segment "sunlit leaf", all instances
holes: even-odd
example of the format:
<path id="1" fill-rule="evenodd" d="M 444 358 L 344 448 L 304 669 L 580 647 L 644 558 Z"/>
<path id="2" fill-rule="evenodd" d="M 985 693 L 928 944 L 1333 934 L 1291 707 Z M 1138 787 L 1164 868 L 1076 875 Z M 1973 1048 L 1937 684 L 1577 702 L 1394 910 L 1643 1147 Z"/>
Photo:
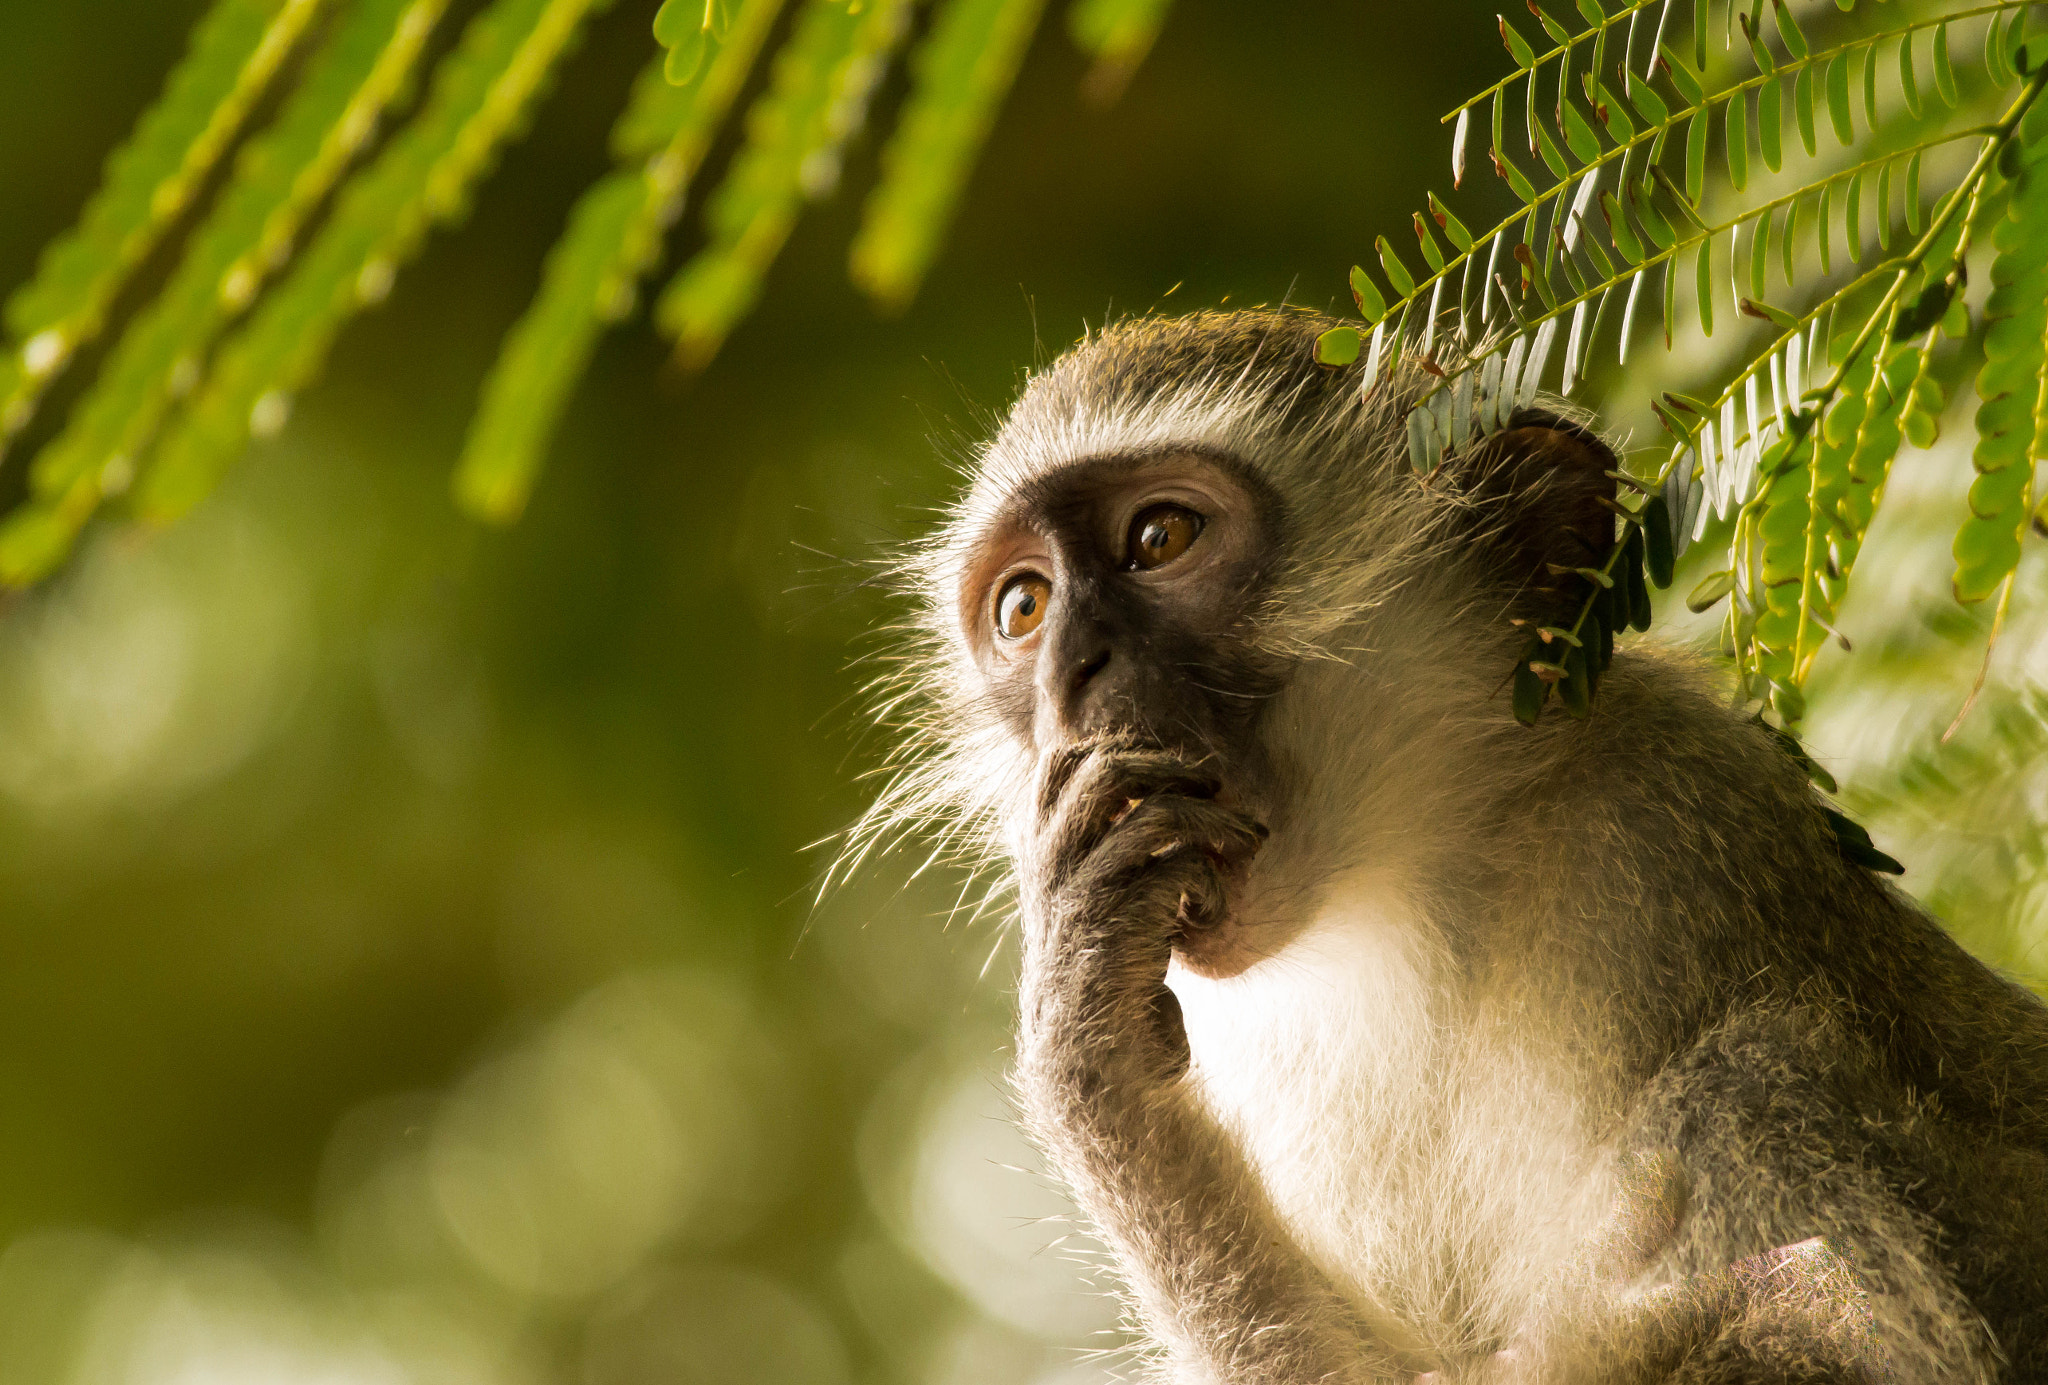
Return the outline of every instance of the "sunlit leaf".
<path id="1" fill-rule="evenodd" d="M 1527 70 L 1535 64 L 1535 54 L 1530 45 L 1504 16 L 1497 16 L 1499 30 L 1502 41 L 1518 67 Z"/>
<path id="2" fill-rule="evenodd" d="M 1825 81 L 1827 103 L 1832 126 L 1838 140 L 1843 145 L 1849 145 L 1855 137 L 1850 96 L 1850 73 L 1851 55 L 1845 52 L 1836 55 L 1828 64 Z"/>
<path id="3" fill-rule="evenodd" d="M 949 0 L 938 13 L 929 36 L 912 61 L 913 92 L 883 154 L 883 177 L 870 197 L 848 257 L 853 281 L 886 307 L 900 309 L 911 301 L 935 256 L 967 178 L 1038 23 L 1044 0 Z"/>
<path id="4" fill-rule="evenodd" d="M 1918 86 L 1913 52 L 1914 38 L 1913 32 L 1909 30 L 1901 34 L 1898 51 L 1899 77 L 1899 89 L 1909 115 L 1916 120 L 1922 117 L 1922 104 Z M 1869 118 L 1874 126 L 1875 117 L 1873 112 Z"/>
<path id="5" fill-rule="evenodd" d="M 1748 144 L 1746 99 L 1738 93 L 1726 106 L 1724 114 L 1724 149 L 1728 173 L 1732 185 L 1738 192 L 1746 188 Z"/>
<path id="6" fill-rule="evenodd" d="M 539 293 L 506 337 L 488 377 L 457 468 L 454 487 L 459 504 L 476 517 L 503 523 L 522 512 L 559 419 L 606 325 L 624 315 L 636 300 L 639 282 L 659 258 L 663 237 L 722 120 L 736 99 L 785 0 L 743 0 L 698 80 L 680 89 L 667 83 L 664 63 L 645 70 L 611 136 L 615 155 L 628 164 L 600 180 L 578 200 L 563 236 L 549 253 Z"/>
<path id="7" fill-rule="evenodd" d="M 1958 105 L 1960 98 L 1955 75 L 1950 58 L 1948 35 L 1948 25 L 1944 23 L 1936 27 L 1933 48 L 1933 60 L 1937 91 L 1944 103 L 1951 107 Z"/>
<path id="8" fill-rule="evenodd" d="M 323 0 L 217 0 L 193 29 L 189 49 L 167 79 L 163 94 L 140 117 L 132 134 L 107 160 L 104 178 L 75 227 L 48 244 L 32 278 L 8 297 L 3 314 L 9 339 L 0 355 L 0 440 L 27 422 L 39 394 L 55 373 L 101 330 L 107 308 L 131 274 L 190 204 L 319 10 Z"/>
<path id="9" fill-rule="evenodd" d="M 188 240 L 182 260 L 162 289 L 128 324 L 88 393 L 73 409 L 62 432 L 37 456 L 31 472 L 34 495 L 74 513 L 86 513 L 99 495 L 129 477 L 175 398 L 208 355 L 218 333 L 254 300 L 264 280 L 284 266 L 305 223 L 355 158 L 383 111 L 403 92 L 446 0 L 359 0 L 311 59 L 272 125 L 248 144 L 235 162 L 232 182 Z"/>
<path id="10" fill-rule="evenodd" d="M 704 208 L 707 242 L 676 274 L 656 301 L 657 326 L 676 340 L 678 356 L 689 367 L 700 367 L 714 356 L 732 330 L 757 302 L 763 281 L 808 202 L 836 188 L 842 147 L 865 117 L 867 104 L 909 22 L 908 0 L 867 0 L 858 9 L 832 0 L 807 0 L 789 40 L 775 52 L 769 83 L 746 115 L 746 140 Z"/>
<path id="11" fill-rule="evenodd" d="M 388 284 L 395 267 L 415 254 L 431 229 L 464 213 L 470 190 L 491 166 L 503 142 L 520 126 L 527 107 L 600 0 L 499 0 L 469 22 L 457 47 L 438 67 L 426 105 L 365 170 L 345 184 L 319 232 L 286 277 L 259 305 L 243 329 L 225 344 L 209 378 L 143 478 L 137 507 L 159 520 L 180 514 L 205 495 L 243 447 L 253 422 L 314 378 L 342 324 L 365 305 L 364 287 Z"/>
<path id="12" fill-rule="evenodd" d="M 1355 362 L 1361 353 L 1362 337 L 1357 328 L 1341 326 L 1327 329 L 1315 339 L 1315 360 L 1320 365 L 1336 367 L 1347 366 Z"/>
<path id="13" fill-rule="evenodd" d="M 1781 170 L 1783 160 L 1782 147 L 1783 122 L 1782 115 L 1782 85 L 1778 80 L 1764 82 L 1758 93 L 1757 123 L 1761 156 L 1767 168 L 1774 172 Z"/>

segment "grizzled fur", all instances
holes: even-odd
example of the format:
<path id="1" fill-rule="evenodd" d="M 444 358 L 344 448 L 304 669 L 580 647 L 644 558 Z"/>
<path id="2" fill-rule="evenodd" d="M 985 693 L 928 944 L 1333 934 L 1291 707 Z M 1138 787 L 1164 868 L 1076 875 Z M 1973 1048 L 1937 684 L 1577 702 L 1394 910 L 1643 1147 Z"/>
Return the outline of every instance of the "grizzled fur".
<path id="1" fill-rule="evenodd" d="M 1970 958 L 1904 896 L 1841 858 L 1815 795 L 1764 731 L 1728 710 L 1692 659 L 1639 642 L 1617 650 L 1590 720 L 1514 724 L 1499 681 L 1522 637 L 1507 617 L 1547 613 L 1544 562 L 1581 563 L 1612 536 L 1597 499 L 1613 459 L 1578 417 L 1531 410 L 1424 482 L 1409 469 L 1397 420 L 1422 380 L 1362 390 L 1362 370 L 1316 366 L 1317 315 L 1253 312 L 1127 322 L 1099 332 L 1031 379 L 942 532 L 909 565 L 927 615 L 894 705 L 913 730 L 899 776 L 865 826 L 870 836 L 931 821 L 1017 886 L 1024 948 L 1018 1082 L 1022 1114 L 1115 1254 L 1136 1316 L 1171 1378 L 1264 1384 L 1409 1379 L 2048 1381 L 2048 1009 Z M 1176 455 L 1214 459 L 1270 505 L 1271 551 L 1242 573 L 1214 669 L 1179 659 L 1187 715 L 1131 714 L 1052 744 L 1008 709 L 969 633 L 986 608 L 960 591 L 989 535 L 1086 462 Z M 1192 949 L 1225 920 L 1249 964 L 1198 966 Z"/>

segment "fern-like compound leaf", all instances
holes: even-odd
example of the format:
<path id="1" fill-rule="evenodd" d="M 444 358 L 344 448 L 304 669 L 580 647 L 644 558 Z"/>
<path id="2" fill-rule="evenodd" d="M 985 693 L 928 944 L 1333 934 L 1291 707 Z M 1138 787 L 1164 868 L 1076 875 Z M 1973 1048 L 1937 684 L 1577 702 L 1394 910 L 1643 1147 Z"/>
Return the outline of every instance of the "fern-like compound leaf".
<path id="1" fill-rule="evenodd" d="M 438 67 L 424 109 L 340 192 L 326 221 L 279 285 L 261 299 L 245 326 L 226 342 L 192 403 L 141 477 L 136 504 L 143 516 L 161 520 L 179 515 L 210 491 L 252 434 L 281 425 L 292 395 L 316 375 L 334 338 L 351 316 L 387 293 L 398 266 L 415 254 L 432 227 L 455 220 L 466 210 L 468 193 L 487 171 L 587 18 L 605 0 L 497 0 L 468 24 L 454 52 Z M 0 526 L 0 574 L 13 582 L 33 577 L 56 556 L 15 545 L 18 521 L 24 530 L 37 522 L 33 505 Z"/>
<path id="2" fill-rule="evenodd" d="M 627 314 L 637 299 L 639 282 L 659 258 L 664 235 L 723 120 L 738 96 L 786 0 L 743 0 L 692 80 L 677 86 L 666 79 L 666 59 L 656 59 L 637 80 L 632 101 L 614 128 L 612 146 L 626 165 L 603 178 L 578 200 L 561 240 L 550 250 L 537 297 L 507 336 L 485 383 L 453 482 L 458 503 L 473 516 L 495 522 L 508 522 L 523 510 L 554 430 L 605 326 Z"/>
<path id="3" fill-rule="evenodd" d="M 78 515 L 88 513 L 103 493 L 121 491 L 177 394 L 197 378 L 216 334 L 254 299 L 264 279 L 284 264 L 307 219 L 338 181 L 408 80 L 445 6 L 445 0 L 358 0 L 310 62 L 274 123 L 240 152 L 232 182 L 187 244 L 182 261 L 160 293 L 129 323 L 90 390 L 75 408 L 63 431 L 37 456 L 31 471 L 32 492 L 41 502 Z"/>
<path id="4" fill-rule="evenodd" d="M 1011 86 L 1042 11 L 1044 0 L 949 0 L 937 16 L 931 36 L 913 59 L 914 92 L 883 154 L 883 178 L 868 201 L 862 225 L 850 251 L 853 280 L 884 306 L 898 310 L 909 303 L 926 273 L 999 104 Z"/>
<path id="5" fill-rule="evenodd" d="M 1971 457 L 1975 476 L 1968 494 L 1969 514 L 1957 534 L 1952 548 L 1957 565 L 1952 585 L 1959 602 L 1980 601 L 1996 590 L 2017 565 L 2028 513 L 2037 436 L 2048 423 L 2048 342 L 2048 168 L 2028 162 L 2014 182 L 2006 211 L 1992 238 L 1998 253 L 1992 265 L 1992 290 L 1984 308 L 1984 361 L 1976 379 L 1978 438 Z"/>
<path id="6" fill-rule="evenodd" d="M 844 143 L 865 121 L 869 100 L 909 25 L 909 0 L 869 0 L 857 7 L 835 0 L 808 0 L 790 40 L 774 56 L 770 84 L 747 113 L 747 139 L 707 205 L 705 221 L 710 242 L 672 278 L 656 304 L 656 323 L 677 341 L 678 356 L 692 368 L 707 363 L 758 298 L 762 282 L 808 201 L 836 188 Z"/>
<path id="7" fill-rule="evenodd" d="M 0 357 L 0 440 L 25 425 L 43 388 L 80 346 L 97 336 L 112 298 L 192 199 L 237 137 L 245 121 L 322 6 L 323 0 L 218 0 L 196 26 L 189 51 L 170 75 L 162 97 L 143 114 L 130 138 L 108 158 L 103 183 L 86 207 L 77 226 L 47 247 L 34 277 L 8 298 L 3 314 L 8 337 Z"/>

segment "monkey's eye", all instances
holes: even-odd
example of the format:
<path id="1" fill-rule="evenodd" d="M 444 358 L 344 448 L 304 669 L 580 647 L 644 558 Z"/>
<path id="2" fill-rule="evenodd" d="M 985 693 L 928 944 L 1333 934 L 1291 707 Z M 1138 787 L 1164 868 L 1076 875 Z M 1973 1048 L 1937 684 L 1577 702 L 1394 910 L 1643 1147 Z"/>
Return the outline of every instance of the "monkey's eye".
<path id="1" fill-rule="evenodd" d="M 1190 547 L 1201 532 L 1205 521 L 1201 515 L 1178 504 L 1162 503 L 1147 508 L 1133 519 L 1127 542 L 1129 565 L 1142 571 L 1157 568 L 1178 558 Z"/>
<path id="2" fill-rule="evenodd" d="M 1034 573 L 1021 573 L 1005 584 L 998 595 L 996 605 L 996 624 L 998 632 L 1003 638 L 1011 640 L 1022 639 L 1036 630 L 1041 623 L 1051 594 L 1051 584 L 1043 577 Z"/>

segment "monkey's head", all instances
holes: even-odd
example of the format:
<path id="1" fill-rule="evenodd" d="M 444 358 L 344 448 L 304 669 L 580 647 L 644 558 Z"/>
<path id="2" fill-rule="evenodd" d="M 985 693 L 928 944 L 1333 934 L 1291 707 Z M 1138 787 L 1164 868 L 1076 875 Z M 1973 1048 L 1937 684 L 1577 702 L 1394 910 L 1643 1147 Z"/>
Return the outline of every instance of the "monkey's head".
<path id="1" fill-rule="evenodd" d="M 1556 410 L 1529 408 L 1425 478 L 1411 469 L 1401 419 L 1429 380 L 1418 367 L 1366 389 L 1363 364 L 1334 369 L 1315 363 L 1315 338 L 1336 321 L 1304 312 L 1249 311 L 1132 320 L 1101 330 L 1035 375 L 972 471 L 965 496 L 910 566 L 923 607 L 923 647 L 908 664 L 928 713 L 869 829 L 940 814 L 990 848 L 1007 845 L 1040 761 L 1053 749 L 1094 738 L 1127 739 L 1199 760 L 1223 784 L 1222 795 L 1260 817 L 1275 834 L 1260 860 L 1310 860 L 1371 799 L 1422 828 L 1426 804 L 1384 801 L 1407 792 L 1434 799 L 1428 776 L 1460 771 L 1434 749 L 1480 725 L 1516 731 L 1501 678 L 1527 634 L 1513 622 L 1569 623 L 1576 598 L 1549 571 L 1599 563 L 1613 542 L 1614 455 L 1583 422 Z"/>

